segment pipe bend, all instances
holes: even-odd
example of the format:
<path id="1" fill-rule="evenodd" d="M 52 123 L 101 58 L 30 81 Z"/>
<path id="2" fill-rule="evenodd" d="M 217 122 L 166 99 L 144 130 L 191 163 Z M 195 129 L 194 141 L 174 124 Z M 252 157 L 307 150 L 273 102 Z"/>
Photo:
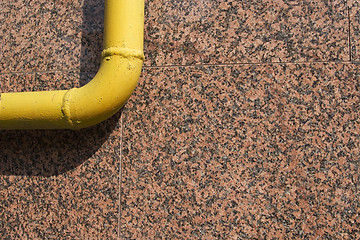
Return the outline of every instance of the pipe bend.
<path id="1" fill-rule="evenodd" d="M 104 49 L 102 53 L 102 61 L 98 72 L 92 81 L 82 87 L 68 90 L 36 92 L 6 93 L 2 93 L 0 99 L 0 129 L 79 129 L 96 124 L 108 118 L 118 111 L 126 102 L 132 93 L 136 86 L 141 73 L 142 65 L 144 59 L 143 50 L 144 0 L 105 0 L 104 35 Z"/>
<path id="2" fill-rule="evenodd" d="M 141 73 L 143 57 L 138 55 L 126 56 L 119 54 L 104 57 L 98 72 L 92 80 L 87 84 L 80 88 L 74 88 L 69 90 L 37 92 L 9 93 L 2 93 L 0 103 L 0 129 L 80 129 L 94 125 L 105 120 L 117 112 L 126 102 L 131 95 L 136 86 Z"/>
<path id="3" fill-rule="evenodd" d="M 92 81 L 80 88 L 74 88 L 67 91 L 64 95 L 62 107 L 62 111 L 70 129 L 79 129 L 96 124 L 108 118 L 117 112 L 126 102 L 132 93 L 136 86 L 141 73 L 142 65 L 142 58 L 135 56 L 124 57 L 120 55 L 113 55 L 105 57 L 98 72 Z"/>

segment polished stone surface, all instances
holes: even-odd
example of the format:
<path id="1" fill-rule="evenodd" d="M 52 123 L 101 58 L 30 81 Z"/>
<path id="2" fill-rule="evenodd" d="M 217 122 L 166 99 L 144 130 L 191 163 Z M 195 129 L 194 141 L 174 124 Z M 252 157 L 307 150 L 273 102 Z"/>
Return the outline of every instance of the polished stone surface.
<path id="1" fill-rule="evenodd" d="M 208 1 L 204 0 L 194 1 L 153 0 L 148 2 L 148 23 L 145 27 L 145 43 L 147 60 L 145 65 L 170 65 L 238 63 L 279 62 L 336 61 L 349 61 L 348 20 L 346 1 L 291 1 L 273 0 L 241 1 L 225 0 Z"/>
<path id="2" fill-rule="evenodd" d="M 350 24 L 350 36 L 351 56 L 352 60 L 355 61 L 359 62 L 360 60 L 360 5 L 359 1 L 355 0 L 350 0 L 348 1 Z"/>
<path id="3" fill-rule="evenodd" d="M 143 79 L 124 111 L 123 149 L 121 206 L 122 210 L 121 227 L 122 239 L 168 238 L 173 239 L 269 239 L 286 237 L 290 239 L 359 239 L 359 183 L 360 123 L 359 66 L 355 64 L 321 63 L 302 64 L 274 64 L 161 68 L 146 69 Z"/>
<path id="4" fill-rule="evenodd" d="M 223 0 L 207 1 L 145 0 L 145 66 L 137 88 L 122 112 L 99 125 L 80 131 L 57 130 L 0 131 L 0 239 L 360 239 L 359 172 L 360 147 L 359 118 L 360 95 L 359 50 L 359 2 L 355 0 L 273 1 L 245 1 Z M 0 2 L 0 91 L 4 92 L 67 89 L 83 85 L 90 81 L 99 67 L 102 39 L 104 2 L 100 0 L 51 1 L 37 0 L 11 0 Z"/>
<path id="5" fill-rule="evenodd" d="M 0 239 L 117 239 L 119 235 L 119 178 L 121 155 L 121 113 L 97 126 L 79 131 L 60 130 L 48 131 L 39 130 L 27 131 L 0 131 L 0 218 Z M 103 1 L 40 1 L 2 1 L 0 16 L 1 21 L 0 30 L 1 34 L 0 81 L 1 92 L 38 91 L 60 89 L 67 89 L 83 85 L 91 79 L 98 68 L 102 41 Z"/>
<path id="6" fill-rule="evenodd" d="M 116 239 L 118 235 L 119 199 L 119 176 L 120 154 L 119 138 L 121 131 L 119 115 L 95 127 L 79 131 L 64 131 L 60 130 L 52 131 L 35 130 L 31 131 L 6 131 L 0 133 L 1 156 L 0 163 L 0 214 L 1 218 L 0 229 L 0 235 L 2 239 Z"/>

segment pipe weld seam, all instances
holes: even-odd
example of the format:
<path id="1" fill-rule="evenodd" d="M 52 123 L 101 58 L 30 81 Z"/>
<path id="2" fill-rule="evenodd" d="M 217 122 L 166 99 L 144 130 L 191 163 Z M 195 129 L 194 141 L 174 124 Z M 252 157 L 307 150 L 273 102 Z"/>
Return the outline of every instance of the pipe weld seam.
<path id="1" fill-rule="evenodd" d="M 137 58 L 143 61 L 145 60 L 144 54 L 142 50 L 133 49 L 116 47 L 110 47 L 108 48 L 103 50 L 102 52 L 102 56 L 103 58 L 115 55 L 119 55 L 124 57 L 127 58 L 132 57 Z"/>
<path id="2" fill-rule="evenodd" d="M 61 110 L 64 118 L 69 125 L 72 126 L 74 125 L 72 120 L 71 120 L 70 103 L 70 91 L 75 90 L 75 88 L 68 90 L 65 94 L 63 98 L 62 106 Z"/>

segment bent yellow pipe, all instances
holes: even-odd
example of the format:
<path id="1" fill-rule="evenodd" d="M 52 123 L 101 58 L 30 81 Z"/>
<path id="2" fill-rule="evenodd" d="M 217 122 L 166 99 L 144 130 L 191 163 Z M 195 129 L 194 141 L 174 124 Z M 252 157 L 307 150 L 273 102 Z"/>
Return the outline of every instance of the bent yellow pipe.
<path id="1" fill-rule="evenodd" d="M 0 101 L 0 129 L 79 129 L 96 124 L 108 118 L 118 111 L 126 102 L 135 88 L 141 73 L 142 64 L 144 59 L 143 50 L 144 0 L 105 0 L 104 37 L 104 49 L 102 53 L 102 60 L 100 68 L 94 79 L 84 86 L 80 88 L 74 88 L 69 90 L 34 92 L 10 93 L 2 93 Z"/>

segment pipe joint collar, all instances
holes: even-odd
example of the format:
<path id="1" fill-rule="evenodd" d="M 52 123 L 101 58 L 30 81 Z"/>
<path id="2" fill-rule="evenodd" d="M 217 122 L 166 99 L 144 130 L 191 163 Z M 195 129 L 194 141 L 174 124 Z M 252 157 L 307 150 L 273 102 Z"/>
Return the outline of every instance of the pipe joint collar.
<path id="1" fill-rule="evenodd" d="M 143 52 L 144 51 L 139 50 L 126 48 L 114 47 L 110 47 L 108 48 L 103 50 L 102 53 L 102 57 L 106 59 L 108 57 L 112 56 L 117 55 L 121 56 L 125 58 L 137 58 L 143 61 L 145 60 L 145 58 Z"/>

